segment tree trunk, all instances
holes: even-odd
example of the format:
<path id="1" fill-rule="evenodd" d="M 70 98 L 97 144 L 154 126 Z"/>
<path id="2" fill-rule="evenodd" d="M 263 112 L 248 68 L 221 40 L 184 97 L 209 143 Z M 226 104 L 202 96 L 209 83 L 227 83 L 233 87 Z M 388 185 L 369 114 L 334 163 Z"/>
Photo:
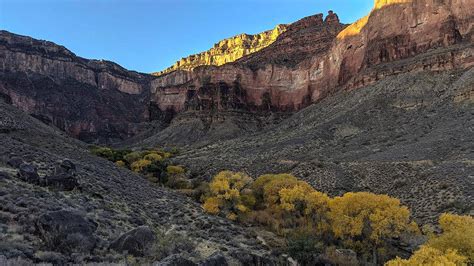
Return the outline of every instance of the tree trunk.
<path id="1" fill-rule="evenodd" d="M 373 264 L 376 265 L 377 265 L 377 250 L 374 246 L 372 253 L 373 259 L 372 257 L 373 261 Z"/>

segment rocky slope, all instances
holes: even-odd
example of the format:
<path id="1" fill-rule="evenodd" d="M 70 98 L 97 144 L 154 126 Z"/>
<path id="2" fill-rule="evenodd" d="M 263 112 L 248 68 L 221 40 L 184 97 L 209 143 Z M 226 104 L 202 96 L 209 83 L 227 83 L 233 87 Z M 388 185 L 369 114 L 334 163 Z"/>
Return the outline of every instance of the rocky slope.
<path id="1" fill-rule="evenodd" d="M 277 26 L 272 30 L 266 31 L 255 35 L 245 34 L 237 35 L 227 39 L 222 40 L 215 44 L 213 48 L 201 53 L 189 56 L 178 61 L 172 66 L 162 71 L 153 74 L 157 76 L 179 70 L 191 70 L 199 66 L 211 65 L 218 66 L 231 62 L 233 62 L 245 56 L 256 52 L 268 46 L 276 40 L 279 35 L 286 31 L 287 25 L 282 24 Z"/>
<path id="2" fill-rule="evenodd" d="M 253 177 L 266 173 L 280 173 L 289 172 L 313 185 L 317 189 L 336 196 L 351 191 L 369 191 L 393 196 L 401 199 L 403 203 L 410 207 L 415 218 L 422 224 L 435 221 L 440 213 L 449 211 L 474 215 L 473 197 L 474 151 L 474 68 L 460 71 L 407 73 L 389 77 L 372 85 L 356 90 L 337 93 L 260 132 L 227 140 L 216 141 L 201 147 L 189 147 L 177 160 L 198 175 L 209 177 L 224 169 L 249 172 Z M 149 138 L 150 143 L 157 139 Z"/>
<path id="3" fill-rule="evenodd" d="M 87 141 L 109 142 L 130 137 L 139 131 L 139 123 L 149 120 L 148 106 L 150 89 L 149 84 L 151 76 L 126 70 L 114 63 L 105 61 L 87 60 L 76 56 L 64 47 L 52 43 L 14 34 L 4 31 L 0 31 L 0 95 L 19 108 L 47 123 L 55 126 L 75 137 Z"/>
<path id="4" fill-rule="evenodd" d="M 252 229 L 245 229 L 224 219 L 205 214 L 197 203 L 177 193 L 152 184 L 142 177 L 103 159 L 90 155 L 84 143 L 70 138 L 0 100 L 0 179 L 0 264 L 6 265 L 9 260 L 13 265 L 46 262 L 62 265 L 69 263 L 101 263 L 112 262 L 133 263 L 127 260 L 127 253 L 139 257 L 147 254 L 148 250 L 154 248 L 151 253 L 155 257 L 149 257 L 148 262 L 158 261 L 169 255 L 176 254 L 195 262 L 201 261 L 205 265 L 222 265 L 222 259 L 232 264 L 276 263 L 276 258 L 269 254 L 268 248 Z M 172 256 L 168 260 L 175 263 L 181 260 Z M 212 264 L 205 264 L 206 257 Z M 155 230 L 162 232 L 156 235 Z"/>

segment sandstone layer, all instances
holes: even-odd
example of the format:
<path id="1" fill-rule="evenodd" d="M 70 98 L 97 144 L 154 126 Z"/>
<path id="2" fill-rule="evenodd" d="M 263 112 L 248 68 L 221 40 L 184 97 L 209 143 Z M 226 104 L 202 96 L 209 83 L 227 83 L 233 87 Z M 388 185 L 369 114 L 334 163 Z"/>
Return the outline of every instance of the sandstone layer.
<path id="1" fill-rule="evenodd" d="M 244 56 L 254 53 L 268 46 L 276 40 L 279 35 L 286 31 L 287 25 L 282 24 L 277 26 L 272 30 L 253 35 L 247 34 L 242 34 L 220 41 L 214 45 L 214 47 L 204 52 L 183 58 L 167 69 L 153 74 L 156 75 L 160 75 L 179 70 L 191 70 L 199 66 L 208 65 L 220 66 L 227 63 L 236 61 Z"/>

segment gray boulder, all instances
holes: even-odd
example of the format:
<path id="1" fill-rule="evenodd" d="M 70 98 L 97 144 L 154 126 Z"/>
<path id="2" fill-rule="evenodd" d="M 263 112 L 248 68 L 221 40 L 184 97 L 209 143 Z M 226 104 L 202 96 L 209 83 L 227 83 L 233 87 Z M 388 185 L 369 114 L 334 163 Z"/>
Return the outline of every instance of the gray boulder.
<path id="1" fill-rule="evenodd" d="M 79 213 L 74 211 L 60 210 L 61 211 L 49 212 L 40 216 L 37 221 L 36 226 L 41 237 L 45 242 L 48 247 L 62 253 L 88 253 L 94 249 L 98 239 L 93 235 L 97 228 L 97 223 L 85 218 Z"/>
<path id="2" fill-rule="evenodd" d="M 122 235 L 117 239 L 111 243 L 110 248 L 119 252 L 126 252 L 136 257 L 142 257 L 148 255 L 149 251 L 156 240 L 156 233 L 147 226 L 140 226 Z"/>
<path id="3" fill-rule="evenodd" d="M 38 184 L 40 180 L 40 178 L 37 172 L 37 168 L 34 166 L 26 163 L 22 163 L 19 167 L 18 177 L 22 180 L 26 182 L 34 184 Z"/>

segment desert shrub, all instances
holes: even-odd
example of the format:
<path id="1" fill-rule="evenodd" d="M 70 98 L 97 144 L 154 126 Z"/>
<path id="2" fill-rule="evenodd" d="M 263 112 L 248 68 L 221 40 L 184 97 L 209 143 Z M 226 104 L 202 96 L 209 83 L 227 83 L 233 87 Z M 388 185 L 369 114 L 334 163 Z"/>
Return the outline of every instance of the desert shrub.
<path id="1" fill-rule="evenodd" d="M 196 244 L 188 238 L 180 234 L 176 233 L 171 233 L 165 234 L 161 232 L 157 232 L 157 242 L 153 246 L 151 250 L 152 257 L 152 261 L 158 261 L 164 258 L 173 254 L 187 254 L 191 253 L 195 250 Z"/>
<path id="2" fill-rule="evenodd" d="M 160 155 L 155 153 L 151 153 L 146 155 L 143 158 L 143 159 L 148 160 L 153 162 L 160 161 L 164 158 Z"/>
<path id="3" fill-rule="evenodd" d="M 167 178 L 166 186 L 173 189 L 190 189 L 192 186 L 190 182 L 184 177 L 180 175 L 168 175 Z"/>
<path id="4" fill-rule="evenodd" d="M 136 152 L 131 152 L 127 154 L 123 157 L 126 162 L 130 165 L 136 161 L 142 159 L 142 154 L 139 152 L 134 151 Z"/>
<path id="5" fill-rule="evenodd" d="M 387 262 L 384 266 L 412 266 L 417 265 L 448 266 L 452 266 L 467 265 L 467 258 L 461 255 L 455 250 L 448 249 L 444 251 L 440 250 L 424 245 L 419 249 L 408 259 L 402 259 L 398 257 L 395 259 Z"/>
<path id="6" fill-rule="evenodd" d="M 96 155 L 97 156 L 102 157 L 108 160 L 112 160 L 113 156 L 113 152 L 112 149 L 105 147 L 96 147 L 91 150 L 92 154 Z"/>
<path id="7" fill-rule="evenodd" d="M 185 172 L 184 168 L 180 166 L 170 165 L 168 167 L 167 165 L 166 171 L 168 175 L 171 175 L 184 174 Z"/>
<path id="8" fill-rule="evenodd" d="M 142 159 L 138 159 L 140 160 L 134 161 L 131 165 L 131 170 L 135 172 L 139 173 L 143 172 L 144 169 L 152 164 L 152 162 L 148 160 Z"/>
<path id="9" fill-rule="evenodd" d="M 197 182 L 194 186 L 192 197 L 197 201 L 203 203 L 206 199 L 206 198 L 210 197 L 210 192 L 209 183 L 204 181 L 202 182 Z"/>
<path id="10" fill-rule="evenodd" d="M 126 167 L 126 163 L 124 161 L 120 160 L 119 160 L 115 162 L 116 165 L 120 167 Z"/>

